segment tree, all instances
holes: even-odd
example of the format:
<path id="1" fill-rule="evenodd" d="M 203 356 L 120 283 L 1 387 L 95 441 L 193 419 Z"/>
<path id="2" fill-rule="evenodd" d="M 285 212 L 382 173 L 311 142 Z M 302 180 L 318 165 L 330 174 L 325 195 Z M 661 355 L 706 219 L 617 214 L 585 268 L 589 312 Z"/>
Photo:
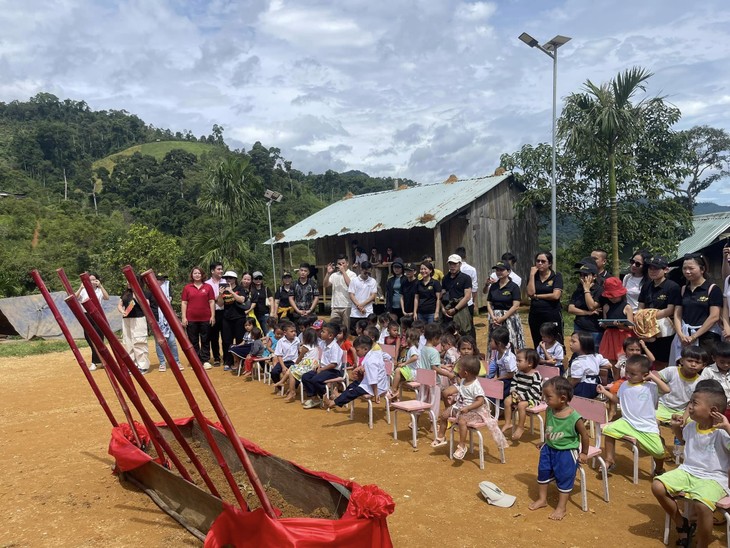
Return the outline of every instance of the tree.
<path id="1" fill-rule="evenodd" d="M 249 211 L 260 204 L 260 200 L 253 198 L 253 191 L 257 181 L 248 156 L 230 156 L 219 163 L 211 172 L 201 191 L 199 202 L 201 209 L 229 221 L 233 221 L 244 215 Z"/>
<path id="2" fill-rule="evenodd" d="M 566 141 L 566 145 L 580 158 L 604 156 L 607 164 L 605 168 L 608 181 L 608 191 L 610 219 L 611 254 L 614 275 L 618 275 L 620 266 L 619 255 L 617 189 L 617 163 L 621 162 L 620 155 L 631 155 L 630 146 L 642 132 L 645 113 L 653 103 L 664 103 L 660 98 L 644 99 L 633 105 L 632 100 L 638 92 L 646 90 L 646 82 L 653 75 L 644 69 L 634 67 L 619 74 L 609 82 L 598 86 L 589 80 L 585 84 L 583 93 L 573 93 L 566 100 L 567 116 L 561 118 L 559 133 Z"/>
<path id="3" fill-rule="evenodd" d="M 690 210 L 694 208 L 698 194 L 708 188 L 714 183 L 730 175 L 730 135 L 724 130 L 702 125 L 678 133 L 683 149 L 679 176 L 682 184 L 677 195 L 684 199 Z"/>

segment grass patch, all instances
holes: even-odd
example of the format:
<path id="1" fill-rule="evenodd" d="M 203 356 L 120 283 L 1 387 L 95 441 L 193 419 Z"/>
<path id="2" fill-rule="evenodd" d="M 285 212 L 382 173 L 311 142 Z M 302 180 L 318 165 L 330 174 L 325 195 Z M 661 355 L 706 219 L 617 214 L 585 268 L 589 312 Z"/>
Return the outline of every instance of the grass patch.
<path id="1" fill-rule="evenodd" d="M 50 341 L 42 340 L 35 340 L 27 341 L 24 340 L 20 341 L 11 341 L 0 344 L 0 358 L 21 357 L 67 351 L 69 348 L 68 343 L 64 340 L 54 340 Z M 88 344 L 84 341 L 77 341 L 78 348 L 88 348 Z"/>
<path id="2" fill-rule="evenodd" d="M 196 155 L 198 158 L 202 154 L 211 151 L 215 146 L 211 144 L 187 141 L 161 141 L 132 146 L 120 152 L 108 156 L 96 161 L 92 165 L 92 171 L 99 167 L 105 167 L 111 174 L 118 159 L 125 156 L 131 156 L 138 152 L 144 155 L 153 156 L 156 160 L 161 161 L 167 153 L 175 149 L 181 149 Z"/>

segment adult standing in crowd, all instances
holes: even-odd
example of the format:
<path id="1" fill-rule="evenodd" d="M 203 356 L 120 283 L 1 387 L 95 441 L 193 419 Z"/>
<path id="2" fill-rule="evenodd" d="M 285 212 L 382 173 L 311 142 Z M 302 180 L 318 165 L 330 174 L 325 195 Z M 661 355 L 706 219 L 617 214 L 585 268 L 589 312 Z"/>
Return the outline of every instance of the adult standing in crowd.
<path id="1" fill-rule="evenodd" d="M 650 283 L 645 283 L 639 296 L 639 310 L 655 310 L 656 325 L 659 331 L 654 340 L 646 341 L 646 345 L 655 357 L 654 365 L 656 369 L 661 369 L 667 366 L 675 331 L 673 321 L 675 307 L 681 303 L 680 285 L 666 277 L 668 270 L 668 262 L 664 257 L 656 255 L 647 260 Z"/>
<path id="2" fill-rule="evenodd" d="M 263 273 L 259 271 L 255 271 L 252 276 L 251 299 L 254 314 L 256 317 L 260 329 L 264 332 L 266 331 L 266 319 L 270 314 L 273 315 L 272 308 L 273 297 L 271 293 L 264 283 L 263 277 Z"/>
<path id="3" fill-rule="evenodd" d="M 460 255 L 454 254 L 447 258 L 448 272 L 442 282 L 442 296 L 441 300 L 443 312 L 442 319 L 443 323 L 448 324 L 454 322 L 460 335 L 475 336 L 471 312 L 468 312 L 468 303 L 471 299 L 473 280 L 469 275 L 461 271 L 462 261 Z"/>
<path id="4" fill-rule="evenodd" d="M 474 299 L 477 295 L 478 289 L 478 276 L 476 268 L 466 262 L 466 251 L 464 247 L 458 247 L 455 252 L 455 254 L 461 256 L 461 264 L 460 271 L 470 276 L 472 280 L 471 295 L 468 303 L 468 307 L 473 318 L 475 311 Z"/>
<path id="5" fill-rule="evenodd" d="M 359 272 L 362 262 L 368 262 L 368 256 L 364 249 L 360 246 L 356 246 L 354 252 L 353 269 L 358 272 Z"/>
<path id="6" fill-rule="evenodd" d="M 146 374 L 149 370 L 150 365 L 147 335 L 148 335 L 147 324 L 142 308 L 137 304 L 132 288 L 128 285 L 126 289 L 122 294 L 117 308 L 122 315 L 122 326 L 123 344 L 128 354 L 142 374 Z M 138 283 L 142 286 L 142 280 L 140 276 L 137 276 Z M 145 291 L 145 298 L 149 301 L 149 292 Z M 202 270 L 200 281 L 202 282 Z"/>
<path id="7" fill-rule="evenodd" d="M 682 268 L 686 283 L 680 290 L 681 304 L 675 307 L 674 314 L 674 322 L 676 334 L 670 355 L 670 365 L 679 357 L 682 347 L 692 345 L 700 345 L 711 354 L 714 343 L 721 341 L 721 330 L 718 323 L 723 305 L 723 297 L 721 288 L 706 278 L 707 262 L 703 255 L 697 253 L 685 255 Z"/>
<path id="8" fill-rule="evenodd" d="M 439 268 L 433 267 L 433 270 L 431 274 L 431 278 L 439 282 L 439 283 L 443 280 L 444 274 Z M 422 263 L 427 262 L 433 266 L 434 260 L 432 254 L 427 254 L 422 257 Z M 419 281 L 422 276 L 419 270 Z"/>
<path id="9" fill-rule="evenodd" d="M 392 276 L 387 280 L 385 297 L 386 305 L 386 311 L 395 315 L 399 320 L 403 315 L 401 300 L 403 285 L 406 280 L 404 273 L 403 264 L 400 259 L 396 259 L 391 265 L 391 270 Z"/>
<path id="10" fill-rule="evenodd" d="M 94 289 L 95 294 L 100 304 L 102 300 L 109 300 L 109 295 L 102 283 L 100 278 L 94 273 L 89 273 L 89 280 Z M 89 370 L 93 371 L 103 366 L 101 360 L 87 332 L 84 330 L 84 337 L 90 348 L 92 355 Z M 81 305 L 90 299 L 88 293 L 82 283 L 75 295 Z M 103 342 L 104 336 L 102 331 L 96 324 L 88 313 L 84 313 Z"/>
<path id="11" fill-rule="evenodd" d="M 559 334 L 559 342 L 563 345 L 563 324 L 561 299 L 564 286 L 562 274 L 554 271 L 552 267 L 554 258 L 550 252 L 544 251 L 538 253 L 535 257 L 535 264 L 531 267 L 527 287 L 527 294 L 531 301 L 528 320 L 533 347 L 537 348 L 541 340 L 540 329 L 543 323 L 552 323 L 557 326 Z"/>
<path id="12" fill-rule="evenodd" d="M 567 311 L 575 315 L 574 326 L 574 333 L 587 332 L 593 337 L 595 348 L 599 348 L 603 333 L 598 320 L 601 316 L 600 301 L 603 290 L 602 280 L 598 275 L 598 270 L 594 261 L 585 261 L 578 270 L 579 282 L 571 298 Z"/>
<path id="13" fill-rule="evenodd" d="M 175 336 L 167 320 L 160 310 L 159 305 L 153 294 L 150 291 L 149 302 L 152 313 L 156 320 L 159 328 L 169 347 L 171 353 L 175 361 L 174 365 L 183 371 L 183 367 L 180 361 Z M 173 298 L 169 292 L 169 284 L 166 283 L 166 276 L 161 273 L 156 273 L 156 282 L 164 295 L 171 304 Z M 162 372 L 166 371 L 167 365 L 164 353 L 159 343 L 155 339 L 155 350 L 159 363 L 159 371 Z"/>
<path id="14" fill-rule="evenodd" d="M 291 310 L 290 297 L 294 296 L 294 289 L 292 283 L 292 277 L 291 273 L 285 271 L 282 275 L 282 282 L 275 294 L 274 307 L 274 313 L 273 315 L 280 319 L 282 318 L 286 318 Z"/>
<path id="15" fill-rule="evenodd" d="M 213 367 L 209 362 L 210 356 L 210 344 L 209 340 L 210 326 L 215 325 L 215 297 L 212 287 L 204 282 L 204 271 L 197 266 L 191 269 L 188 283 L 183 289 L 181 297 L 181 309 L 182 323 L 184 327 L 196 353 L 206 369 Z"/>
<path id="16" fill-rule="evenodd" d="M 595 262 L 598 269 L 598 276 L 605 280 L 610 275 L 606 267 L 608 256 L 608 254 L 605 250 L 597 248 L 591 252 L 590 256 Z"/>
<path id="17" fill-rule="evenodd" d="M 303 316 L 311 315 L 315 311 L 319 301 L 319 291 L 316 282 L 310 278 L 311 266 L 305 262 L 300 264 L 299 271 L 299 276 L 294 285 L 294 295 L 290 297 L 289 302 L 292 309 L 291 314 L 293 320 L 296 321 Z"/>
<path id="18" fill-rule="evenodd" d="M 358 276 L 354 277 L 350 283 L 348 290 L 349 297 L 351 301 L 351 307 L 350 318 L 364 318 L 373 313 L 373 304 L 376 298 L 378 289 L 376 280 L 370 276 L 372 266 L 369 261 L 363 261 L 360 266 L 360 272 Z"/>
<path id="19" fill-rule="evenodd" d="M 647 260 L 648 261 L 651 255 L 645 250 L 639 250 L 635 252 L 630 261 L 630 271 L 623 279 L 623 285 L 627 290 L 627 301 L 635 313 L 638 309 L 639 296 L 643 286 L 649 281 Z"/>
<path id="20" fill-rule="evenodd" d="M 414 317 L 414 309 L 415 297 L 419 281 L 416 276 L 416 265 L 413 263 L 405 263 L 403 267 L 405 276 L 402 280 L 401 291 L 401 309 L 404 316 L 409 316 Z"/>
<path id="21" fill-rule="evenodd" d="M 428 261 L 424 261 L 419 265 L 420 279 L 416 287 L 414 303 L 414 318 L 420 319 L 426 323 L 431 323 L 438 320 L 440 316 L 442 287 L 438 280 L 432 279 L 435 269 L 432 263 Z"/>
<path id="22" fill-rule="evenodd" d="M 251 309 L 250 293 L 248 289 L 238 282 L 238 274 L 230 269 L 223 274 L 224 283 L 221 287 L 217 301 L 219 305 L 223 307 L 223 324 L 221 328 L 223 351 L 224 365 L 232 367 L 233 363 L 233 357 L 229 350 L 232 343 L 242 344 L 245 330 L 244 325 L 246 316 Z M 248 276 L 250 281 L 250 274 L 244 273 L 241 278 Z M 205 369 L 210 369 L 210 364 L 204 365 Z"/>
<path id="23" fill-rule="evenodd" d="M 723 286 L 723 293 L 725 297 L 722 314 L 723 338 L 730 341 L 730 246 L 730 242 L 727 242 L 723 248 L 723 252 L 722 277 L 724 281 Z"/>
<path id="24" fill-rule="evenodd" d="M 335 263 L 327 264 L 327 272 L 323 282 L 324 287 L 331 287 L 331 313 L 330 320 L 337 318 L 343 325 L 349 328 L 349 321 L 352 304 L 349 294 L 349 287 L 352 280 L 357 276 L 349 267 L 348 259 L 343 253 L 337 256 Z"/>
<path id="25" fill-rule="evenodd" d="M 517 284 L 517 286 L 521 288 L 522 283 L 522 279 L 514 270 L 517 260 L 516 256 L 510 252 L 505 252 L 501 257 L 500 261 L 504 262 L 509 263 L 510 267 L 510 272 L 509 276 L 510 280 Z"/>
<path id="26" fill-rule="evenodd" d="M 206 280 L 206 284 L 210 285 L 213 290 L 215 302 L 215 322 L 210 326 L 209 333 L 210 348 L 211 350 L 210 355 L 213 361 L 213 366 L 219 366 L 221 363 L 221 328 L 223 321 L 223 307 L 218 305 L 217 301 L 219 294 L 220 284 L 222 281 L 222 277 L 224 270 L 222 262 L 211 262 L 210 267 L 210 278 Z"/>
<path id="27" fill-rule="evenodd" d="M 521 301 L 521 294 L 520 287 L 510 279 L 511 264 L 507 261 L 499 261 L 493 267 L 498 279 L 495 283 L 491 284 L 487 299 L 487 304 L 489 320 L 489 339 L 493 330 L 499 327 L 506 327 L 510 335 L 510 341 L 514 351 L 521 349 L 526 347 L 523 328 L 518 312 Z"/>

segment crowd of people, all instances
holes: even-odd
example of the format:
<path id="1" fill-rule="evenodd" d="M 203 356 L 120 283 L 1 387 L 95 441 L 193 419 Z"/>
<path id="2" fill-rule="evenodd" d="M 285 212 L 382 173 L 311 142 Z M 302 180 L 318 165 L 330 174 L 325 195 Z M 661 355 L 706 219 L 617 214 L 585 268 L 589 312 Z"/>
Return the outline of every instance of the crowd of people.
<path id="1" fill-rule="evenodd" d="M 326 322 L 318 318 L 319 290 L 310 265 L 303 263 L 294 276 L 286 271 L 274 293 L 265 286 L 261 271 L 239 275 L 218 262 L 211 264 L 208 276 L 196 266 L 181 293 L 182 322 L 204 368 L 242 369 L 244 378 L 251 378 L 257 362 L 269 361 L 274 393 L 283 393 L 287 401 L 294 402 L 300 383 L 305 396 L 304 409 L 343 407 L 358 398 L 399 400 L 403 383 L 414 381 L 418 368 L 436 371 L 442 407 L 432 447 L 446 446 L 446 427 L 455 423 L 460 437 L 453 458 L 465 458 L 469 423 L 485 422 L 499 448 L 522 438 L 527 409 L 543 401 L 546 405 L 546 443 L 541 449 L 538 468 L 539 497 L 529 508 L 536 510 L 546 505 L 547 484 L 555 480 L 560 494 L 558 505 L 549 517 L 562 520 L 578 466 L 587 460 L 588 436 L 584 423 L 570 404 L 573 397 L 605 400 L 610 422 L 605 429 L 605 461 L 610 474 L 615 466 L 615 440 L 630 436 L 655 459 L 653 493 L 674 520 L 684 543 L 696 532 L 701 545 L 710 538 L 714 505 L 726 492 L 730 462 L 730 423 L 726 410 L 730 394 L 730 248 L 724 248 L 723 283 L 718 285 L 707 278 L 707 260 L 699 254 L 685 256 L 681 269 L 686 282 L 682 287 L 668 278 L 668 260 L 642 250 L 632 256 L 628 273 L 621 279 L 609 275 L 606 269 L 607 252 L 598 249 L 575 265 L 577 281 L 566 310 L 575 317 L 566 355 L 562 299 L 565 286 L 562 274 L 554 271 L 550 252 L 538 252 L 525 282 L 513 271 L 518 258 L 505 252 L 481 288 L 487 296 L 488 331 L 485 352 L 480 352 L 474 325 L 474 298 L 479 287 L 476 269 L 467 263 L 463 247 L 448 257 L 445 272 L 436 268 L 428 255 L 420 263 L 404 262 L 389 249 L 385 257 L 357 251 L 352 269 L 347 256 L 341 254 L 327 266 L 323 284 L 330 292 L 331 315 Z M 129 289 L 119 301 L 125 347 L 142 372 L 149 370 L 144 320 Z M 502 380 L 504 423 L 500 428 L 488 409 L 479 377 Z M 659 425 L 670 425 L 677 444 L 683 445 L 683 462 L 675 470 L 665 471 L 667 452 Z M 699 502 L 696 525 L 681 514 L 672 497 L 680 493 Z M 523 285 L 530 302 L 527 317 L 529 342 L 520 317 Z M 389 273 L 384 285 L 375 279 L 372 260 L 387 264 Z M 384 288 L 384 311 L 374 313 L 380 286 Z M 554 367 L 558 373 L 544 381 L 537 368 Z M 99 279 L 92 277 L 99 298 L 109 298 Z"/>

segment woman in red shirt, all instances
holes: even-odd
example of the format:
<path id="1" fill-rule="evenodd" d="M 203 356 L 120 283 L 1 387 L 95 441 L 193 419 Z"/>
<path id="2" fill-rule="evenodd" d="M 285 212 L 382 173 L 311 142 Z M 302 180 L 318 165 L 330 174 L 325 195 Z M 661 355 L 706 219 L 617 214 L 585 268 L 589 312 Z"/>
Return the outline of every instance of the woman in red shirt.
<path id="1" fill-rule="evenodd" d="M 182 292 L 182 322 L 186 329 L 189 338 L 205 369 L 209 369 L 213 367 L 209 362 L 209 332 L 210 326 L 215 325 L 215 298 L 213 288 L 204 282 L 204 274 L 202 269 L 196 266 L 190 271 L 190 283 L 185 286 Z"/>

